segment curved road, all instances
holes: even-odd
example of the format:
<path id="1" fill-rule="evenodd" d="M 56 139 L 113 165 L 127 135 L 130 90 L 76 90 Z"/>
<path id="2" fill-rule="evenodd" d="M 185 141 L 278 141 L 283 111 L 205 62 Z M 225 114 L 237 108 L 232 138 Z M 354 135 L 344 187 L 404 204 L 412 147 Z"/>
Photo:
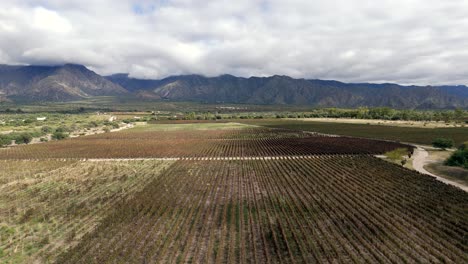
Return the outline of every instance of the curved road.
<path id="1" fill-rule="evenodd" d="M 466 192 L 468 192 L 468 186 L 458 183 L 428 172 L 424 167 L 428 162 L 427 163 L 427 158 L 429 155 L 427 151 L 423 148 L 421 146 L 415 145 L 414 146 L 416 147 L 413 156 L 413 168 L 417 171 L 421 173 L 429 175 L 434 177 L 438 180 L 442 182 L 459 188 L 465 191 Z"/>

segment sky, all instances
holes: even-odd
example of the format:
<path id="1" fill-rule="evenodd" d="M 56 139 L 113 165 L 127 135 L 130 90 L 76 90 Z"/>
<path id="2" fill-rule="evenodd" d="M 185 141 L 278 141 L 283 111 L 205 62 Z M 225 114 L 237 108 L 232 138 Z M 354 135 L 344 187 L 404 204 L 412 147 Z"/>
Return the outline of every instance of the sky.
<path id="1" fill-rule="evenodd" d="M 202 74 L 208 76 L 227 74 L 246 77 L 253 76 L 287 75 L 296 78 L 319 79 L 333 79 L 348 82 L 394 82 L 402 84 L 434 85 L 441 84 L 468 84 L 468 0 L 208 0 L 0 0 L 0 64 L 26 64 L 57 65 L 67 63 L 83 64 L 100 74 L 129 73 L 131 77 L 157 79 L 180 74 Z"/>

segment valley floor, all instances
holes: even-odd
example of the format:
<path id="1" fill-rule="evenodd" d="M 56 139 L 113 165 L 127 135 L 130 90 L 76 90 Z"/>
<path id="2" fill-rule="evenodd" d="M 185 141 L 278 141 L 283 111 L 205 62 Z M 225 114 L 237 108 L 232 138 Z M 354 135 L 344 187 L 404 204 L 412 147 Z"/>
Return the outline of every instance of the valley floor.
<path id="1" fill-rule="evenodd" d="M 250 126 L 201 124 L 185 126 L 149 125 L 115 132 L 0 150 L 0 262 L 11 263 L 304 263 L 330 262 L 337 263 L 468 262 L 466 239 L 468 235 L 468 193 L 430 177 L 374 157 L 397 148 L 411 150 L 411 146 L 399 143 L 358 138 L 334 137 L 295 130 Z"/>

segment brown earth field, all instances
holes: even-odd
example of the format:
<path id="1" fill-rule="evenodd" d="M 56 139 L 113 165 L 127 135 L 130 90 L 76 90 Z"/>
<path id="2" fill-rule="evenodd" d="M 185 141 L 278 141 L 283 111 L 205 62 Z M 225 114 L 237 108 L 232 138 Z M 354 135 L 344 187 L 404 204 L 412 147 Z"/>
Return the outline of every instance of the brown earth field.
<path id="1" fill-rule="evenodd" d="M 115 132 L 37 144 L 0 149 L 0 263 L 417 263 L 421 262 L 448 263 L 468 263 L 468 193 L 433 178 L 374 157 L 397 148 L 406 148 L 410 153 L 413 147 L 394 142 L 348 137 L 330 136 L 286 128 L 270 128 L 249 126 L 218 129 L 211 123 L 170 128 L 152 125 Z"/>

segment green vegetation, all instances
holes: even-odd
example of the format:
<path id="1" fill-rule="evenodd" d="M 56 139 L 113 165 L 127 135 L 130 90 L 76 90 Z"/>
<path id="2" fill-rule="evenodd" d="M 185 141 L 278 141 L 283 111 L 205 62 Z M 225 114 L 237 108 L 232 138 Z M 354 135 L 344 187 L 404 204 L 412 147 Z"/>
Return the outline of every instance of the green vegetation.
<path id="1" fill-rule="evenodd" d="M 65 114 L 82 114 L 99 111 L 104 112 L 113 112 L 118 111 L 135 112 L 144 111 L 158 119 L 181 120 L 209 120 L 232 119 L 256 119 L 279 118 L 345 118 L 368 119 L 397 120 L 442 121 L 449 122 L 453 121 L 464 123 L 468 121 L 468 111 L 462 109 L 448 110 L 430 110 L 396 109 L 385 107 L 362 107 L 354 109 L 326 108 L 314 107 L 303 105 L 263 105 L 241 104 L 209 104 L 190 102 L 144 101 L 138 98 L 122 98 L 110 96 L 99 96 L 77 101 L 65 102 L 55 102 L 28 104 L 22 104 L 0 103 L 0 113 L 34 113 L 53 112 Z"/>
<path id="2" fill-rule="evenodd" d="M 0 147 L 4 147 L 13 143 L 20 145 L 21 144 L 28 144 L 32 141 L 33 137 L 40 135 L 39 133 L 29 133 L 25 132 L 27 133 L 12 133 L 8 134 L 0 135 Z"/>
<path id="3" fill-rule="evenodd" d="M 49 138 L 60 140 L 65 138 L 72 134 L 83 135 L 87 132 L 91 132 L 103 129 L 103 127 L 109 127 L 109 129 L 119 128 L 122 120 L 116 121 L 114 117 L 112 122 L 110 120 L 112 115 L 99 113 L 87 114 L 38 113 L 27 113 L 15 111 L 9 111 L 5 114 L 0 114 L 0 147 L 5 147 L 13 143 L 20 144 L 28 144 L 34 139 L 37 141 L 44 142 Z M 125 120 L 130 123 L 135 120 Z"/>
<path id="4" fill-rule="evenodd" d="M 56 131 L 52 134 L 52 139 L 59 140 L 60 140 L 64 139 L 68 137 L 68 134 L 64 132 Z"/>
<path id="5" fill-rule="evenodd" d="M 452 166 L 464 167 L 464 168 L 468 169 L 468 142 L 464 142 L 445 162 L 445 165 Z"/>
<path id="6" fill-rule="evenodd" d="M 384 155 L 389 159 L 393 161 L 400 161 L 405 159 L 403 157 L 407 155 L 410 156 L 411 156 L 411 152 L 409 152 L 407 148 L 399 148 L 392 151 L 386 152 Z"/>
<path id="7" fill-rule="evenodd" d="M 432 145 L 437 148 L 439 148 L 443 150 L 453 147 L 454 142 L 453 141 L 452 139 L 444 138 L 435 138 L 437 139 L 433 140 Z"/>
<path id="8" fill-rule="evenodd" d="M 461 121 L 468 118 L 468 112 L 461 109 L 457 109 L 453 111 L 437 111 L 429 110 L 425 111 L 417 110 L 399 110 L 386 107 L 366 108 L 368 107 L 360 107 L 356 109 L 344 109 L 334 108 L 316 109 L 309 112 L 292 114 L 280 114 L 275 117 L 280 118 L 344 118 L 367 119 L 396 120 L 432 121 Z"/>

